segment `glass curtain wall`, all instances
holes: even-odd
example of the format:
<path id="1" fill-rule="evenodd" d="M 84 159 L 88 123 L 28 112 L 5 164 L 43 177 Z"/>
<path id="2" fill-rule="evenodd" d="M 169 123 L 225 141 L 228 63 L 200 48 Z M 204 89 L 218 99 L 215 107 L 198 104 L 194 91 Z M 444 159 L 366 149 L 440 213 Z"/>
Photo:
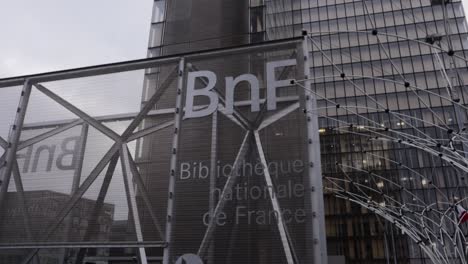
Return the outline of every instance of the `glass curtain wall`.
<path id="1" fill-rule="evenodd" d="M 359 136 L 359 130 L 373 121 L 385 127 L 420 137 L 442 138 L 449 141 L 449 136 L 438 129 L 438 125 L 443 125 L 457 131 L 466 126 L 466 114 L 464 110 L 457 115 L 453 105 L 445 103 L 435 96 L 422 99 L 400 85 L 377 79 L 401 80 L 443 96 L 451 97 L 446 90 L 446 78 L 450 79 L 453 89 L 452 95 L 456 102 L 466 103 L 466 62 L 462 60 L 451 60 L 446 51 L 451 51 L 466 59 L 467 37 L 467 27 L 461 1 L 396 0 L 250 0 L 250 6 L 252 42 L 288 38 L 301 35 L 301 31 L 305 30 L 312 35 L 313 43 L 310 47 L 313 88 L 317 94 L 319 108 L 324 117 L 320 118 L 322 165 L 324 175 L 343 179 L 347 177 L 367 185 L 371 179 L 363 171 L 372 171 L 389 179 L 393 179 L 426 202 L 441 202 L 441 198 L 430 185 L 434 183 L 453 201 L 466 196 L 467 187 L 464 175 L 439 158 L 435 158 L 414 148 Z M 330 192 L 326 197 L 328 255 L 344 255 L 347 263 L 386 263 L 393 261 L 400 263 L 429 263 L 419 246 L 389 223 L 359 205 L 340 199 Z M 412 118 L 398 118 L 384 111 L 378 111 L 374 99 L 401 116 L 417 117 L 420 122 Z M 397 190 L 386 190 L 400 201 L 412 202 L 403 193 Z M 339 77 L 342 72 L 351 78 L 360 88 Z M 388 160 L 403 160 L 408 168 L 399 167 Z M 338 105 L 355 106 L 355 112 L 338 109 Z M 441 73 L 438 58 L 444 61 L 447 77 Z M 430 180 L 416 180 L 415 172 L 427 176 Z M 339 129 L 346 124 L 355 124 L 345 132 Z M 437 51 L 424 43 L 434 44 L 444 51 Z M 383 182 L 378 182 L 376 187 L 387 188 Z M 445 11 L 442 2 L 447 2 Z M 373 33 L 381 37 L 376 38 Z"/>

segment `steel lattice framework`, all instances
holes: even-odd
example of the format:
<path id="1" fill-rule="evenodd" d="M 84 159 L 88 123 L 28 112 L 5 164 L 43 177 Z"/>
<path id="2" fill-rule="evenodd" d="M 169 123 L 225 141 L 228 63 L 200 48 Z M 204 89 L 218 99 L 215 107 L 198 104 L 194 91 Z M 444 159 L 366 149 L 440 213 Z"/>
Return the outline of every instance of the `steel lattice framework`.
<path id="1" fill-rule="evenodd" d="M 401 86 L 421 102 L 422 106 L 433 114 L 436 119 L 443 120 L 425 103 L 424 94 L 436 96 L 455 109 L 455 114 L 468 110 L 467 106 L 456 97 L 453 84 L 447 73 L 457 61 L 468 63 L 467 59 L 454 53 L 451 47 L 447 50 L 435 44 L 374 31 L 323 32 L 318 34 L 304 34 L 303 38 L 143 60 L 4 80 L 0 80 L 1 87 L 23 84 L 15 120 L 8 138 L 0 138 L 0 146 L 6 151 L 1 158 L 0 175 L 3 183 L 0 189 L 0 208 L 4 206 L 11 177 L 14 182 L 22 206 L 26 206 L 21 174 L 16 157 L 18 151 L 74 127 L 81 126 L 81 150 L 85 149 L 89 127 L 96 129 L 113 141 L 112 145 L 84 180 L 73 183 L 72 194 L 58 214 L 54 225 L 49 226 L 43 237 L 30 239 L 41 242 L 17 244 L 0 245 L 0 249 L 21 248 L 30 250 L 23 260 L 23 264 L 38 262 L 37 253 L 41 248 L 80 248 L 74 263 L 83 263 L 86 248 L 132 247 L 137 249 L 139 263 L 148 263 L 146 249 L 152 247 L 164 248 L 163 263 L 172 263 L 173 216 L 175 212 L 175 180 L 180 144 L 181 125 L 183 118 L 184 77 L 186 73 L 197 69 L 195 59 L 218 57 L 274 49 L 296 45 L 296 54 L 301 62 L 303 70 L 291 83 L 303 91 L 298 96 L 284 100 L 290 105 L 267 117 L 264 106 L 253 123 L 236 108 L 233 114 L 226 114 L 225 96 L 217 90 L 221 101 L 217 111 L 212 116 L 212 130 L 216 132 L 218 115 L 225 115 L 244 131 L 243 139 L 236 156 L 231 173 L 225 183 L 222 193 L 230 191 L 238 180 L 235 175 L 250 149 L 255 149 L 263 166 L 264 181 L 268 188 L 271 206 L 277 212 L 282 207 L 276 197 L 274 183 L 267 164 L 268 160 L 259 133 L 266 128 L 294 111 L 303 111 L 307 133 L 308 172 L 311 192 L 310 199 L 311 209 L 314 214 L 312 225 L 314 243 L 312 249 L 315 263 L 327 263 L 323 191 L 367 209 L 393 225 L 417 243 L 429 258 L 435 263 L 452 263 L 455 259 L 461 263 L 466 263 L 466 231 L 458 222 L 455 207 L 467 199 L 450 197 L 426 175 L 420 173 L 413 169 L 402 160 L 396 160 L 362 150 L 362 155 L 376 157 L 407 171 L 423 182 L 426 187 L 440 194 L 444 201 L 428 201 L 416 195 L 400 182 L 370 170 L 346 163 L 335 163 L 336 168 L 344 177 L 322 175 L 320 157 L 318 117 L 329 119 L 341 124 L 332 131 L 341 134 L 352 134 L 370 141 L 381 141 L 416 149 L 442 160 L 458 172 L 462 179 L 468 171 L 468 151 L 466 147 L 468 136 L 461 115 L 457 115 L 458 129 L 455 130 L 443 122 L 437 123 L 401 113 L 384 105 L 357 83 L 355 79 L 373 79 Z M 178 63 L 158 89 L 137 113 L 100 117 L 91 116 L 50 90 L 44 82 L 156 67 Z M 133 226 L 136 232 L 137 242 L 46 242 L 76 205 L 102 171 L 107 170 L 94 207 L 92 217 L 97 219 L 119 159 L 121 164 L 126 196 Z M 320 46 L 321 35 L 350 33 L 365 34 L 377 39 L 395 71 L 399 73 L 401 80 L 378 77 L 353 75 L 344 71 Z M 166 128 L 173 129 L 168 191 L 167 212 L 164 219 L 158 218 L 144 182 L 128 147 L 129 143 Z M 408 80 L 391 57 L 381 38 L 389 37 L 410 41 L 430 48 L 441 73 L 446 79 L 447 96 L 416 85 Z M 20 141 L 29 100 L 33 89 L 37 90 L 76 115 L 77 119 L 49 124 L 53 129 L 24 141 Z M 358 90 L 370 101 L 375 102 L 375 107 L 341 104 L 325 97 L 315 90 L 315 81 L 322 78 L 333 78 L 345 80 Z M 211 217 L 197 253 L 202 257 L 207 256 L 217 227 L 215 220 L 227 204 L 223 194 L 217 203 L 210 199 Z M 280 213 L 276 226 L 287 264 L 299 263 L 287 226 Z M 157 241 L 145 241 L 142 231 L 136 196 L 136 192 L 141 195 L 144 205 L 149 210 L 153 226 L 161 239 Z M 318 50 L 334 69 L 336 76 L 311 76 L 309 50 Z M 404 122 L 418 134 L 407 133 L 367 118 L 363 112 L 387 113 L 387 117 Z M 170 85 L 176 79 L 177 93 L 174 109 L 155 109 L 154 105 L 158 103 Z M 135 131 L 146 117 L 170 113 L 174 119 Z M 357 123 L 348 122 L 322 114 L 321 109 L 331 108 L 356 116 Z M 412 121 L 420 122 L 444 132 L 448 137 L 434 138 L 420 130 Z M 129 124 L 121 135 L 102 124 L 115 120 L 129 120 Z M 34 222 L 24 209 L 24 224 L 28 236 L 32 236 L 30 229 Z M 325 100 L 331 105 L 324 108 L 317 106 L 317 99 Z M 89 227 L 82 241 L 86 241 L 94 231 Z M 216 139 L 213 138 L 212 153 L 216 152 Z M 81 167 L 85 155 L 81 152 Z M 355 172 L 363 179 L 356 179 Z M 212 157 L 212 166 L 216 158 Z"/>

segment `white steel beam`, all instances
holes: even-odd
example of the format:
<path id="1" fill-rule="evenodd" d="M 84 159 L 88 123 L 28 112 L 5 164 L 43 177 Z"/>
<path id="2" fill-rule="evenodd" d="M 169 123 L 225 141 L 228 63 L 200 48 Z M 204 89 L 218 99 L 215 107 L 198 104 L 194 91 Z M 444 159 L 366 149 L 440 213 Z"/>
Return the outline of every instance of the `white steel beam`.
<path id="1" fill-rule="evenodd" d="M 18 192 L 19 203 L 22 208 L 23 212 L 23 220 L 25 227 L 27 238 L 32 241 L 34 240 L 31 230 L 31 221 L 27 208 L 26 200 L 24 194 L 24 189 L 21 178 L 19 167 L 17 162 L 15 159 L 14 163 L 15 162 L 12 173 L 13 173 L 13 177 L 17 194 Z"/>
<path id="2" fill-rule="evenodd" d="M 133 179 L 131 177 L 132 173 L 130 167 L 130 163 L 128 151 L 126 143 L 121 145 L 120 152 L 122 171 L 127 200 L 129 212 L 132 217 L 137 240 L 139 243 L 144 241 L 138 210 L 138 206 L 136 201 L 136 197 L 133 183 Z M 146 250 L 143 246 L 138 248 L 138 257 L 141 264 L 147 264 Z"/>
<path id="3" fill-rule="evenodd" d="M 318 118 L 317 101 L 315 95 L 311 91 L 311 81 L 309 80 L 310 70 L 310 64 L 309 49 L 307 32 L 306 31 L 302 43 L 303 65 L 303 76 L 305 80 L 304 85 L 307 89 L 304 89 L 304 95 L 306 115 L 306 128 L 308 137 L 307 142 L 308 165 L 307 167 L 310 193 L 312 215 L 313 255 L 314 264 L 328 264 L 327 243 L 326 238 L 323 188 L 321 164 L 319 131 Z"/>
<path id="4" fill-rule="evenodd" d="M 35 83 L 55 81 L 76 78 L 101 75 L 113 73 L 124 72 L 149 68 L 159 67 L 178 62 L 180 57 L 184 57 L 191 60 L 196 60 L 220 57 L 231 55 L 242 54 L 256 52 L 263 52 L 266 50 L 275 50 L 283 48 L 287 48 L 299 42 L 301 38 L 289 38 L 291 39 L 269 41 L 267 42 L 242 45 L 234 47 L 219 48 L 201 51 L 196 51 L 165 56 L 129 61 L 72 69 L 60 71 L 8 78 L 4 79 L 0 79 L 0 88 L 21 85 L 25 79 L 29 79 Z"/>
<path id="5" fill-rule="evenodd" d="M 210 217 L 214 214 L 215 205 L 216 201 L 215 192 L 217 175 L 216 170 L 218 139 L 218 113 L 216 110 L 212 115 L 211 139 L 210 160 L 210 172 L 209 195 L 209 207 Z M 214 252 L 214 246 L 215 246 L 213 241 L 211 241 L 209 246 L 208 253 L 208 264 L 214 264 L 214 258 L 213 260 Z"/>
<path id="6" fill-rule="evenodd" d="M 277 196 L 275 192 L 272 180 L 268 168 L 268 164 L 265 157 L 258 131 L 254 131 L 254 135 L 258 153 L 260 157 L 260 160 L 263 166 L 263 172 L 273 209 L 277 218 L 276 221 L 277 226 L 281 239 L 287 263 L 290 264 L 294 264 L 294 255 L 291 248 L 288 237 L 287 232 L 287 227 L 283 218 L 282 213 Z"/>
<path id="7" fill-rule="evenodd" d="M 24 130 L 29 129 L 37 129 L 53 127 L 64 125 L 80 120 L 81 119 L 75 118 L 67 119 L 42 122 L 37 122 L 25 124 L 23 128 Z M 106 115 L 93 117 L 94 119 L 103 123 L 107 122 L 124 121 L 130 120 L 134 118 L 138 115 L 138 112 L 134 112 L 132 113 L 116 114 L 110 115 Z M 151 110 L 146 116 L 153 116 L 173 114 L 175 110 L 172 108 L 168 108 L 164 109 Z"/>
<path id="8" fill-rule="evenodd" d="M 58 103 L 65 108 L 79 117 L 85 122 L 92 126 L 105 135 L 117 142 L 121 141 L 120 140 L 120 136 L 112 130 L 101 123 L 84 112 L 65 100 L 42 85 L 38 84 L 33 85 L 41 92 L 50 98 Z"/>
<path id="9" fill-rule="evenodd" d="M 107 242 L 45 242 L 23 243 L 16 243 L 0 244 L 0 249 L 2 250 L 15 249 L 13 250 L 22 249 L 50 249 L 69 248 L 73 249 L 78 248 L 82 249 L 91 248 L 134 248 L 145 247 L 158 248 L 165 247 L 166 243 L 163 241 L 152 241 L 140 242 L 118 241 L 109 241 Z"/>
<path id="10" fill-rule="evenodd" d="M 282 118 L 294 111 L 300 107 L 300 103 L 298 102 L 295 103 L 283 109 L 278 111 L 274 114 L 266 118 L 264 118 L 257 130 L 259 131 L 263 129 Z"/>
<path id="11" fill-rule="evenodd" d="M 118 143 L 114 143 L 114 144 L 94 168 L 86 179 L 76 191 L 56 216 L 56 221 L 48 227 L 44 237 L 40 240 L 46 240 L 56 229 L 65 218 L 68 214 L 76 205 L 84 194 L 94 182 L 101 172 L 106 166 L 114 155 L 119 150 L 120 146 Z M 33 250 L 23 259 L 22 264 L 26 264 L 38 253 L 38 249 Z"/>
<path id="12" fill-rule="evenodd" d="M 79 146 L 78 155 L 74 156 L 73 164 L 75 164 L 74 173 L 73 179 L 70 192 L 72 196 L 79 187 L 81 178 L 87 141 L 88 135 L 89 125 L 85 123 L 82 124 Z M 67 217 L 65 225 L 65 229 L 67 240 L 69 242 L 70 231 L 73 223 L 73 219 L 76 215 L 76 211 L 72 211 Z M 71 250 L 63 249 L 64 251 L 63 258 L 63 262 L 66 263 Z"/>
<path id="13" fill-rule="evenodd" d="M 26 199 L 24 195 L 24 189 L 18 164 L 16 160 L 14 161 L 15 163 L 12 172 L 16 190 L 18 194 L 18 196 L 19 202 L 23 212 L 23 221 L 25 228 L 27 239 L 30 241 L 34 241 L 34 237 L 32 231 L 31 222 L 31 218 L 29 213 L 27 209 L 28 208 L 27 206 Z M 39 256 L 36 255 L 32 260 L 32 264 L 40 264 L 40 260 Z"/>
<path id="14" fill-rule="evenodd" d="M 54 129 L 41 134 L 29 139 L 22 142 L 20 144 L 18 148 L 18 151 L 23 149 L 34 144 L 65 131 L 74 127 L 84 122 L 80 119 L 61 126 Z"/>
<path id="15" fill-rule="evenodd" d="M 217 226 L 216 224 L 216 220 L 224 208 L 227 201 L 228 194 L 232 189 L 234 185 L 237 181 L 239 177 L 238 172 L 241 162 L 244 160 L 250 145 L 249 143 L 251 132 L 247 131 L 240 148 L 235 159 L 232 169 L 223 189 L 221 195 L 212 215 L 210 215 L 210 220 L 206 230 L 198 252 L 198 256 L 202 257 L 207 249 Z"/>
<path id="16" fill-rule="evenodd" d="M 172 242 L 172 233 L 175 211 L 174 207 L 175 203 L 175 193 L 174 195 L 175 187 L 177 166 L 179 147 L 179 141 L 182 118 L 183 115 L 182 98 L 185 70 L 185 59 L 180 57 L 178 72 L 177 92 L 176 101 L 176 110 L 174 116 L 174 132 L 172 141 L 172 145 L 169 176 L 168 193 L 167 212 L 166 219 L 165 238 L 168 246 L 164 248 L 163 259 L 163 264 L 167 264 L 172 263 L 171 259 Z"/>
<path id="17" fill-rule="evenodd" d="M 5 158 L 6 166 L 0 172 L 0 180 L 3 182 L 0 186 L 0 210 L 2 209 L 4 201 L 6 197 L 11 177 L 15 162 L 21 134 L 22 129 L 30 96 L 32 87 L 30 82 L 27 79 L 24 83 L 14 123 L 11 129 L 10 134 L 8 140 L 7 147 L 5 150 Z"/>
<path id="18" fill-rule="evenodd" d="M 127 150 L 129 158 L 130 168 L 132 172 L 133 176 L 134 181 L 135 180 L 137 187 L 140 192 L 144 202 L 146 206 L 155 227 L 156 228 L 160 238 L 164 241 L 164 236 L 163 231 L 160 224 L 152 205 L 151 200 L 149 197 L 148 192 L 146 188 L 139 172 L 136 164 L 132 158 L 130 154 L 130 151 L 127 146 Z"/>
<path id="19" fill-rule="evenodd" d="M 177 76 L 177 74 L 178 70 L 176 66 L 167 77 L 166 79 L 159 87 L 153 95 L 145 104 L 143 108 L 138 114 L 127 128 L 122 134 L 122 138 L 125 140 L 126 138 L 130 136 L 135 129 L 153 108 L 156 102 L 158 102 L 161 97 L 164 93 L 166 91 Z"/>
<path id="20" fill-rule="evenodd" d="M 156 132 L 160 130 L 168 127 L 173 125 L 175 121 L 171 120 L 170 121 L 160 124 L 155 125 L 136 132 L 129 136 L 127 140 L 126 138 L 126 142 L 130 142 L 132 141 L 148 135 Z"/>

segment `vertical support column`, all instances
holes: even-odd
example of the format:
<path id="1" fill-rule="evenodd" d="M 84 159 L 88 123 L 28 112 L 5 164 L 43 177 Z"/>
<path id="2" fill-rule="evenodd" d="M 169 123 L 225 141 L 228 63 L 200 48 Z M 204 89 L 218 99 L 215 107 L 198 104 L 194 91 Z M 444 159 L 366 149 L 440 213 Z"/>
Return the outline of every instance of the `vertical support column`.
<path id="1" fill-rule="evenodd" d="M 88 226 L 84 235 L 82 241 L 89 241 L 91 237 L 95 232 L 97 220 L 102 209 L 104 205 L 104 201 L 106 197 L 109 188 L 119 157 L 120 156 L 116 153 L 111 159 L 107 168 L 107 171 L 103 180 L 98 196 L 94 205 L 88 221 Z M 75 258 L 75 264 L 82 264 L 86 254 L 86 248 L 80 248 Z"/>
<path id="2" fill-rule="evenodd" d="M 2 180 L 2 183 L 0 187 L 0 209 L 2 208 L 5 200 L 12 172 L 15 162 L 17 149 L 18 147 L 25 116 L 31 92 L 32 86 L 29 80 L 25 80 L 19 103 L 15 120 L 10 132 L 8 143 L 5 155 L 5 160 L 6 164 L 5 168 L 1 171 L 0 180 Z"/>
<path id="3" fill-rule="evenodd" d="M 86 148 L 88 134 L 89 126 L 88 124 L 83 122 L 81 131 L 81 135 L 79 145 L 79 151 L 78 156 L 74 157 L 76 158 L 75 162 L 75 169 L 74 176 L 72 184 L 71 193 L 74 194 L 79 187 L 81 179 L 82 169 L 84 161 L 84 157 Z"/>
<path id="4" fill-rule="evenodd" d="M 73 182 L 72 180 L 71 192 L 70 190 L 71 195 L 74 195 L 79 187 L 84 159 L 88 134 L 89 126 L 88 124 L 83 122 L 81 132 L 80 138 L 78 155 L 74 157 L 73 163 L 75 164 Z M 65 228 L 67 237 L 67 241 L 69 241 L 72 228 L 73 220 L 73 216 L 77 214 L 73 209 L 71 213 L 67 218 Z M 66 263 L 71 254 L 69 253 L 74 252 L 69 249 L 64 249 L 63 258 L 63 262 Z"/>
<path id="5" fill-rule="evenodd" d="M 216 173 L 217 151 L 217 138 L 218 118 L 218 114 L 216 110 L 212 115 L 212 120 L 211 141 L 210 164 L 210 183 L 209 187 L 210 192 L 209 197 L 209 203 L 210 217 L 213 217 L 214 212 L 216 204 L 214 191 L 216 187 L 216 177 L 217 177 Z M 208 252 L 208 264 L 213 264 L 214 242 L 215 241 L 211 241 Z"/>
<path id="6" fill-rule="evenodd" d="M 166 225 L 165 236 L 167 245 L 164 249 L 163 264 L 168 264 L 171 258 L 172 240 L 172 232 L 174 217 L 174 201 L 175 197 L 174 193 L 175 187 L 176 175 L 178 152 L 179 141 L 180 131 L 180 127 L 182 119 L 183 110 L 182 105 L 182 97 L 184 77 L 185 63 L 185 59 L 181 57 L 179 64 L 178 77 L 177 90 L 175 114 L 174 119 L 174 133 L 172 143 L 172 154 L 170 164 L 170 170 L 168 190 L 168 199 L 167 210 Z"/>
<path id="7" fill-rule="evenodd" d="M 133 183 L 133 177 L 130 177 L 132 174 L 130 167 L 130 162 L 129 155 L 127 150 L 127 146 L 125 143 L 121 145 L 120 153 L 122 170 L 128 203 L 129 211 L 132 216 L 134 224 L 135 231 L 138 242 L 143 242 L 143 237 L 136 199 L 136 196 Z M 144 246 L 138 247 L 138 258 L 140 264 L 148 264 L 146 253 Z"/>
<path id="8" fill-rule="evenodd" d="M 307 31 L 303 32 L 304 37 L 302 45 L 303 51 L 304 69 L 304 79 L 305 93 L 306 127 L 308 139 L 307 153 L 308 159 L 308 164 L 307 168 L 309 181 L 312 217 L 313 253 L 313 264 L 327 264 L 328 262 L 326 234 L 323 189 L 321 165 L 319 132 L 317 106 L 316 96 L 311 91 L 311 81 L 309 79 L 310 72 L 309 57 L 308 36 Z"/>

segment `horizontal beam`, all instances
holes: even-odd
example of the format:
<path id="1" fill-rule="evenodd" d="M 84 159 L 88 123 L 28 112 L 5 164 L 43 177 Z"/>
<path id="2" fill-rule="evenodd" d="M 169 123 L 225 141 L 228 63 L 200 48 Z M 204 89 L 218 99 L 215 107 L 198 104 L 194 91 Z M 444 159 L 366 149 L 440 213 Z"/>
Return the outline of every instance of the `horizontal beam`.
<path id="1" fill-rule="evenodd" d="M 119 262 L 127 261 L 126 263 L 130 261 L 135 261 L 135 257 L 133 256 L 92 256 L 88 257 L 85 257 L 84 260 L 86 264 L 86 261 L 93 261 L 97 262 L 100 261 L 104 261 L 105 263 L 111 261 L 121 261 Z M 150 261 L 162 261 L 163 257 L 157 256 L 147 256 L 147 260 Z"/>
<path id="2" fill-rule="evenodd" d="M 85 122 L 110 138 L 114 139 L 115 141 L 119 141 L 120 138 L 119 135 L 109 128 L 103 125 L 83 111 L 72 104 L 51 91 L 44 86 L 40 84 L 35 84 L 36 89 L 38 90 L 65 108 L 79 117 Z"/>
<path id="3" fill-rule="evenodd" d="M 86 77 L 107 74 L 130 71 L 163 66 L 165 65 L 178 63 L 181 57 L 184 57 L 188 60 L 208 59 L 214 57 L 220 57 L 251 52 L 261 52 L 269 49 L 274 50 L 282 48 L 291 47 L 303 40 L 301 38 L 289 38 L 291 39 L 276 40 L 267 42 L 243 45 L 233 47 L 213 49 L 209 49 L 202 51 L 197 51 L 157 57 L 144 59 L 120 62 L 80 68 L 44 73 L 29 75 L 0 79 L 0 88 L 22 85 L 27 78 L 31 83 L 35 83 L 55 81 L 76 78 Z"/>
<path id="4" fill-rule="evenodd" d="M 257 130 L 259 131 L 265 128 L 274 123 L 285 116 L 296 110 L 300 107 L 300 103 L 298 102 L 295 103 L 283 109 L 278 111 L 274 114 L 265 118 L 264 119 L 261 123 Z"/>
<path id="5" fill-rule="evenodd" d="M 23 130 L 38 129 L 46 128 L 55 127 L 74 122 L 82 119 L 76 118 L 72 119 L 66 119 L 50 121 L 42 122 L 36 122 L 24 125 Z M 140 112 L 134 112 L 132 113 L 127 113 L 121 114 L 109 115 L 94 117 L 93 118 L 98 121 L 105 122 L 128 121 L 134 119 Z M 175 110 L 172 108 L 166 108 L 168 109 L 154 110 L 150 111 L 147 115 L 147 117 L 160 115 L 173 114 Z"/>
<path id="6" fill-rule="evenodd" d="M 75 119 L 66 119 L 50 121 L 29 123 L 23 126 L 23 130 L 39 129 L 55 127 L 71 123 L 81 119 L 77 118 Z M 134 113 L 129 113 L 92 117 L 95 119 L 102 122 L 129 121 L 135 118 L 140 112 L 132 112 Z M 167 108 L 165 109 L 151 110 L 145 117 L 152 117 L 162 115 L 174 114 L 175 108 Z M 277 103 L 282 103 L 291 102 L 299 100 L 299 96 L 286 96 L 277 98 Z M 234 103 L 235 106 L 240 107 L 250 107 L 251 101 L 246 99 L 245 101 L 239 101 Z M 200 109 L 204 107 L 204 105 L 200 105 L 195 107 L 196 109 Z M 260 103 L 264 103 L 266 99 L 260 99 Z"/>
<path id="7" fill-rule="evenodd" d="M 127 142 L 129 142 L 148 135 L 156 132 L 160 130 L 173 125 L 175 121 L 171 120 L 164 123 L 152 126 L 136 132 L 131 135 L 127 140 Z"/>
<path id="8" fill-rule="evenodd" d="M 143 247 L 162 248 L 167 246 L 167 243 L 163 241 L 156 241 L 134 242 L 124 241 L 120 242 L 116 242 L 111 242 L 52 242 L 20 243 L 16 243 L 0 244 L 0 250 L 15 249 L 44 249 L 67 248 L 136 248 Z"/>

